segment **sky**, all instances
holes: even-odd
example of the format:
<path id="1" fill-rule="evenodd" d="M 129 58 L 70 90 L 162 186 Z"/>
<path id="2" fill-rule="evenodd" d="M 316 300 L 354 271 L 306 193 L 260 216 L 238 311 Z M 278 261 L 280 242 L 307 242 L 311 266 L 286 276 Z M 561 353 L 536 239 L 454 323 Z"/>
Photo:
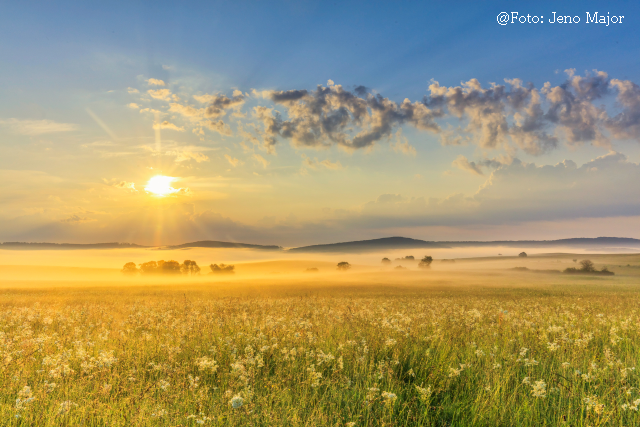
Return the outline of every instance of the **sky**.
<path id="1" fill-rule="evenodd" d="M 93 4 L 85 2 L 15 2 L 4 5 L 0 23 L 0 163 L 0 241 L 61 242 L 125 242 L 160 245 L 209 240 L 295 246 L 395 236 L 434 240 L 506 240 L 612 236 L 640 238 L 640 5 L 636 2 L 338 2 L 312 1 L 254 2 L 112 2 Z M 560 15 L 579 22 L 549 22 Z M 500 12 L 507 12 L 506 26 L 497 22 Z M 606 22 L 588 22 L 597 13 Z"/>

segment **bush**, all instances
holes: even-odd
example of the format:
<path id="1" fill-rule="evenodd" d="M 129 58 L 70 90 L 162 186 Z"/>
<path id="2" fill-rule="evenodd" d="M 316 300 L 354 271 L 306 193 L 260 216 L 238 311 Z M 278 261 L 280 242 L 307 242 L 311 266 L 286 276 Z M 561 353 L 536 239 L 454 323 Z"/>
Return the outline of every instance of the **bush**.
<path id="1" fill-rule="evenodd" d="M 426 256 L 422 258 L 418 266 L 421 268 L 429 268 L 432 262 L 433 262 L 433 258 L 430 256 Z"/>
<path id="2" fill-rule="evenodd" d="M 386 257 L 382 259 L 381 263 L 387 265 L 392 263 L 392 262 L 388 257 L 387 259 Z"/>
<path id="3" fill-rule="evenodd" d="M 337 264 L 337 269 L 341 271 L 346 271 L 350 269 L 351 267 L 351 265 L 347 262 L 341 262 Z"/>
<path id="4" fill-rule="evenodd" d="M 517 256 L 522 257 L 526 257 L 528 256 L 526 252 L 522 251 L 524 252 L 522 252 Z"/>
<path id="5" fill-rule="evenodd" d="M 221 263 L 220 265 L 214 264 L 210 264 L 211 273 L 208 274 L 233 274 L 235 273 L 234 268 L 235 270 L 235 265 L 226 265 Z"/>

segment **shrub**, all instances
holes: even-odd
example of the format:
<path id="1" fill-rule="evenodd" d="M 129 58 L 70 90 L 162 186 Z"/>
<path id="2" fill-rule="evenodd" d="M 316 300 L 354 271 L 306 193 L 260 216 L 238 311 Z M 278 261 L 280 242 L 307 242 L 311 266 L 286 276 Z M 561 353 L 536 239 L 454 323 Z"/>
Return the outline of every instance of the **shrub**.
<path id="1" fill-rule="evenodd" d="M 346 271 L 350 269 L 351 267 L 351 265 L 347 262 L 341 262 L 337 264 L 337 269 L 341 271 Z"/>
<path id="2" fill-rule="evenodd" d="M 226 265 L 221 263 L 220 265 L 215 264 L 211 264 L 210 266 L 211 272 L 210 274 L 233 274 L 235 273 L 234 268 L 235 270 L 235 265 Z"/>
<path id="3" fill-rule="evenodd" d="M 430 256 L 426 256 L 422 258 L 418 266 L 421 268 L 429 268 L 432 262 L 433 262 L 433 258 Z"/>

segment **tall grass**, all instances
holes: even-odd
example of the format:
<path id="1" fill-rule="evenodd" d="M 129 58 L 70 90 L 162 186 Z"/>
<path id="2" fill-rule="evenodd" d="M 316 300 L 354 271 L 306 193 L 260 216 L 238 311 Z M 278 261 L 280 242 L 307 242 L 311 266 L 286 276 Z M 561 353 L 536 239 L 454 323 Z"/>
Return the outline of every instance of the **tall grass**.
<path id="1" fill-rule="evenodd" d="M 416 288 L 407 290 L 345 291 L 333 287 L 319 296 L 299 294 L 233 297 L 156 291 L 143 298 L 132 298 L 125 289 L 85 298 L 76 290 L 0 295 L 0 417 L 2 425 L 23 426 L 147 426 L 205 425 L 232 426 L 261 425 L 312 426 L 596 426 L 640 425 L 637 363 L 640 356 L 638 292 L 632 289 L 599 288 L 591 285 L 560 290 L 513 289 L 432 291 Z"/>

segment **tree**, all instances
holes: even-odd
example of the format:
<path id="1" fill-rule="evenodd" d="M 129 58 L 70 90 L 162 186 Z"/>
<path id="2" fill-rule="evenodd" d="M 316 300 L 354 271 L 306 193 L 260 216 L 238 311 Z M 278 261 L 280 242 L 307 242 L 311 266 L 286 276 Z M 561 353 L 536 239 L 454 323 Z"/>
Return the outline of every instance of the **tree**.
<path id="1" fill-rule="evenodd" d="M 210 265 L 211 273 L 209 274 L 234 274 L 235 272 L 234 270 L 235 266 L 233 265 L 228 265 L 222 264 L 218 265 L 216 264 L 212 264 Z"/>
<path id="2" fill-rule="evenodd" d="M 430 256 L 427 256 L 423 257 L 418 265 L 418 267 L 423 268 L 429 268 L 432 262 L 433 262 L 433 258 Z"/>
<path id="3" fill-rule="evenodd" d="M 158 263 L 155 261 L 150 261 L 144 263 L 140 265 L 140 271 L 144 274 L 151 274 L 158 273 Z"/>
<path id="4" fill-rule="evenodd" d="M 588 260 L 584 260 L 580 262 L 581 267 L 582 266 L 580 270 L 586 272 L 591 272 L 595 271 L 595 267 L 592 261 Z"/>
<path id="5" fill-rule="evenodd" d="M 201 270 L 199 266 L 197 265 L 196 261 L 189 260 L 185 260 L 181 266 L 181 270 L 183 274 L 188 275 L 195 275 L 199 274 Z"/>
<path id="6" fill-rule="evenodd" d="M 385 258 L 382 259 L 381 263 L 387 265 L 392 263 L 390 259 L 385 257 Z"/>
<path id="7" fill-rule="evenodd" d="M 526 252 L 525 253 L 524 251 L 520 253 L 519 256 L 520 257 L 526 257 L 528 256 Z"/>
<path id="8" fill-rule="evenodd" d="M 128 262 L 123 266 L 122 273 L 129 275 L 134 275 L 138 273 L 139 272 L 134 262 Z"/>
<path id="9" fill-rule="evenodd" d="M 164 274 L 181 274 L 181 267 L 180 263 L 174 260 L 169 260 L 171 261 L 162 262 L 161 266 L 160 264 L 161 272 Z"/>
<path id="10" fill-rule="evenodd" d="M 346 271 L 350 269 L 351 267 L 351 265 L 347 262 L 341 262 L 337 264 L 337 269 L 341 271 Z"/>

